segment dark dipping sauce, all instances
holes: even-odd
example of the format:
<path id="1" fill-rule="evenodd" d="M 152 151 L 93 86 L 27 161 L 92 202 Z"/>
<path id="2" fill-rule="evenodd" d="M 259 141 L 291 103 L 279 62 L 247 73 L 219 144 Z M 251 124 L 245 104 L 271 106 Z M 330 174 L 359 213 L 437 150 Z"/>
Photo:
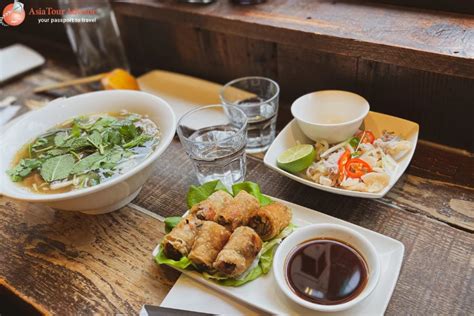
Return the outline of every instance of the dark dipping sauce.
<path id="1" fill-rule="evenodd" d="M 303 299 L 313 303 L 324 305 L 334 305 L 344 303 L 351 300 L 361 293 L 367 283 L 368 273 L 368 269 L 365 261 L 359 253 L 349 246 L 339 241 L 328 239 L 315 239 L 303 243 L 299 245 L 290 253 L 286 268 L 286 273 L 287 281 L 295 294 Z"/>

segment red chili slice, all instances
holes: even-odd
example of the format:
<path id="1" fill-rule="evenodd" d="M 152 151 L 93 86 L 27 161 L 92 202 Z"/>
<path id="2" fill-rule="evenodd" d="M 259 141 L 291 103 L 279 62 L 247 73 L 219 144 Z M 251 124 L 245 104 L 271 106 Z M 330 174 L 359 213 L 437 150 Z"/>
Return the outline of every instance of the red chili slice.
<path id="1" fill-rule="evenodd" d="M 373 133 L 370 131 L 364 131 L 357 133 L 356 137 L 357 136 L 359 138 L 363 136 L 361 135 L 364 135 L 363 139 L 361 139 L 360 143 L 368 143 L 373 144 L 374 140 L 375 142 L 375 137 Z"/>
<path id="2" fill-rule="evenodd" d="M 359 178 L 367 173 L 371 172 L 372 170 L 371 166 L 366 162 L 363 160 L 359 158 L 353 158 L 348 161 L 345 165 L 345 170 L 348 177 L 355 178 Z"/>
<path id="3" fill-rule="evenodd" d="M 344 153 L 341 156 L 338 161 L 339 180 L 341 183 L 344 177 L 344 168 L 347 162 L 350 160 L 351 156 L 351 153 L 347 148 Z"/>

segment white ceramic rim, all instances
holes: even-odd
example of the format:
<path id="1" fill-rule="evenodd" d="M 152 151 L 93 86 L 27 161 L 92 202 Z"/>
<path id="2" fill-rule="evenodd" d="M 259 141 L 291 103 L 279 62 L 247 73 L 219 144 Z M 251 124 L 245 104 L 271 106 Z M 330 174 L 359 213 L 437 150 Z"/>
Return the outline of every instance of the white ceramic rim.
<path id="1" fill-rule="evenodd" d="M 349 91 L 341 90 L 320 90 L 303 95 L 296 99 L 292 104 L 291 108 L 291 112 L 294 118 L 298 120 L 307 124 L 319 126 L 333 127 L 344 126 L 349 125 L 365 118 L 368 114 L 370 110 L 370 104 L 365 98 L 358 94 Z M 297 102 L 301 99 L 310 95 L 324 93 L 328 92 L 336 92 L 345 94 L 349 94 L 362 99 L 366 103 L 366 108 L 362 114 L 356 118 L 346 122 L 340 123 L 316 123 L 308 121 L 302 118 L 297 116 L 294 112 L 294 108 L 298 106 Z"/>
<path id="2" fill-rule="evenodd" d="M 364 236 L 358 232 L 350 228 L 337 224 L 332 224 L 326 223 L 324 224 L 311 224 L 295 230 L 291 235 L 287 237 L 277 249 L 274 259 L 273 268 L 273 272 L 277 283 L 283 293 L 294 302 L 304 307 L 314 310 L 325 312 L 335 312 L 349 309 L 362 301 L 369 296 L 376 286 L 379 280 L 380 274 L 380 260 L 373 244 Z M 291 243 L 300 234 L 307 231 L 317 230 L 318 229 L 329 229 L 342 231 L 353 236 L 360 241 L 366 246 L 370 256 L 374 258 L 375 266 L 368 267 L 368 274 L 373 274 L 363 290 L 357 297 L 345 303 L 333 305 L 324 305 L 313 303 L 303 299 L 296 295 L 287 283 L 286 274 L 286 264 L 287 256 L 297 245 L 301 244 L 301 242 L 293 246 L 287 254 L 283 254 L 282 246 L 286 243 Z M 361 252 L 356 249 L 363 258 L 368 266 L 367 260 Z M 330 238 L 330 236 L 321 236 L 326 237 Z"/>
<path id="3" fill-rule="evenodd" d="M 43 202 L 60 201 L 83 196 L 105 189 L 127 179 L 154 162 L 156 158 L 166 150 L 171 142 L 176 132 L 176 118 L 174 112 L 169 104 L 164 99 L 146 92 L 131 90 L 112 90 L 108 91 L 98 91 L 86 93 L 68 98 L 55 99 L 42 108 L 34 111 L 36 113 L 54 108 L 55 107 L 59 108 L 61 101 L 73 98 L 81 98 L 90 96 L 92 94 L 105 94 L 126 91 L 126 93 L 134 93 L 145 94 L 161 103 L 165 106 L 173 120 L 172 125 L 174 131 L 169 134 L 168 138 L 161 138 L 159 143 L 160 147 L 155 150 L 152 154 L 143 161 L 125 173 L 95 186 L 83 189 L 63 193 L 51 194 L 39 194 L 29 191 L 25 192 L 25 195 L 10 194 L 9 192 L 0 192 L 3 195 L 12 198 L 24 201 L 36 201 Z M 26 121 L 30 119 L 30 113 L 26 113 L 26 114 L 7 127 L 7 129 L 1 131 L 0 136 L 16 126 L 20 122 Z M 12 185 L 17 185 L 10 181 L 10 182 L 4 186 Z"/>

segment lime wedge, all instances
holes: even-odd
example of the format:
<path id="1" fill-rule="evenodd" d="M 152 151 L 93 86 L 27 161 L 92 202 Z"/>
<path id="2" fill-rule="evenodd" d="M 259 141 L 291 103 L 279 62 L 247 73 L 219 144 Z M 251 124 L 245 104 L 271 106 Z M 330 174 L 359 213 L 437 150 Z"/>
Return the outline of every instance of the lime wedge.
<path id="1" fill-rule="evenodd" d="M 292 173 L 296 173 L 302 171 L 311 165 L 314 160 L 315 155 L 315 151 L 312 145 L 305 144 L 301 144 L 290 148 L 285 151 L 278 156 L 277 161 L 277 166 L 284 170 Z"/>

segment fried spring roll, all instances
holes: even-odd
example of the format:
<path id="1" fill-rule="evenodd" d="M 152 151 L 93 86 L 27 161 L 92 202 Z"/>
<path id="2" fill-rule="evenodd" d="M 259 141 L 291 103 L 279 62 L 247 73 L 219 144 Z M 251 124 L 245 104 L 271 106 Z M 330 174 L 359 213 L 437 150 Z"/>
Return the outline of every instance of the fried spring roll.
<path id="1" fill-rule="evenodd" d="M 230 233 L 226 228 L 212 221 L 203 221 L 198 233 L 194 244 L 188 257 L 200 271 L 212 271 L 212 265 L 217 256 L 229 239 Z"/>
<path id="2" fill-rule="evenodd" d="M 260 208 L 249 217 L 248 226 L 252 227 L 256 231 L 263 241 L 269 240 L 277 236 L 284 228 L 288 226 L 290 222 L 292 217 L 292 213 L 290 209 L 286 206 L 278 202 L 273 203 Z"/>
<path id="3" fill-rule="evenodd" d="M 225 205 L 231 202 L 233 198 L 230 194 L 224 191 L 220 190 L 215 192 L 211 195 L 205 200 L 193 206 L 190 211 L 193 214 L 198 218 L 202 220 L 214 221 L 218 213 L 223 209 Z"/>
<path id="4" fill-rule="evenodd" d="M 238 227 L 247 224 L 249 216 L 259 207 L 259 202 L 256 198 L 245 191 L 242 190 L 235 196 L 233 200 L 229 203 L 217 214 L 216 221 L 227 228 L 231 231 L 235 230 Z"/>
<path id="5" fill-rule="evenodd" d="M 187 256 L 191 250 L 198 232 L 198 228 L 201 224 L 202 221 L 198 219 L 192 215 L 188 215 L 180 221 L 176 227 L 169 233 L 164 237 L 162 245 L 163 245 L 163 250 L 166 256 L 174 260 L 179 260 L 183 256 Z"/>
<path id="6" fill-rule="evenodd" d="M 226 245 L 218 255 L 216 260 L 213 265 L 216 270 L 220 272 L 220 273 L 229 277 L 238 277 L 249 268 L 262 248 L 262 240 L 254 230 L 249 227 L 241 226 L 234 231 Z"/>

